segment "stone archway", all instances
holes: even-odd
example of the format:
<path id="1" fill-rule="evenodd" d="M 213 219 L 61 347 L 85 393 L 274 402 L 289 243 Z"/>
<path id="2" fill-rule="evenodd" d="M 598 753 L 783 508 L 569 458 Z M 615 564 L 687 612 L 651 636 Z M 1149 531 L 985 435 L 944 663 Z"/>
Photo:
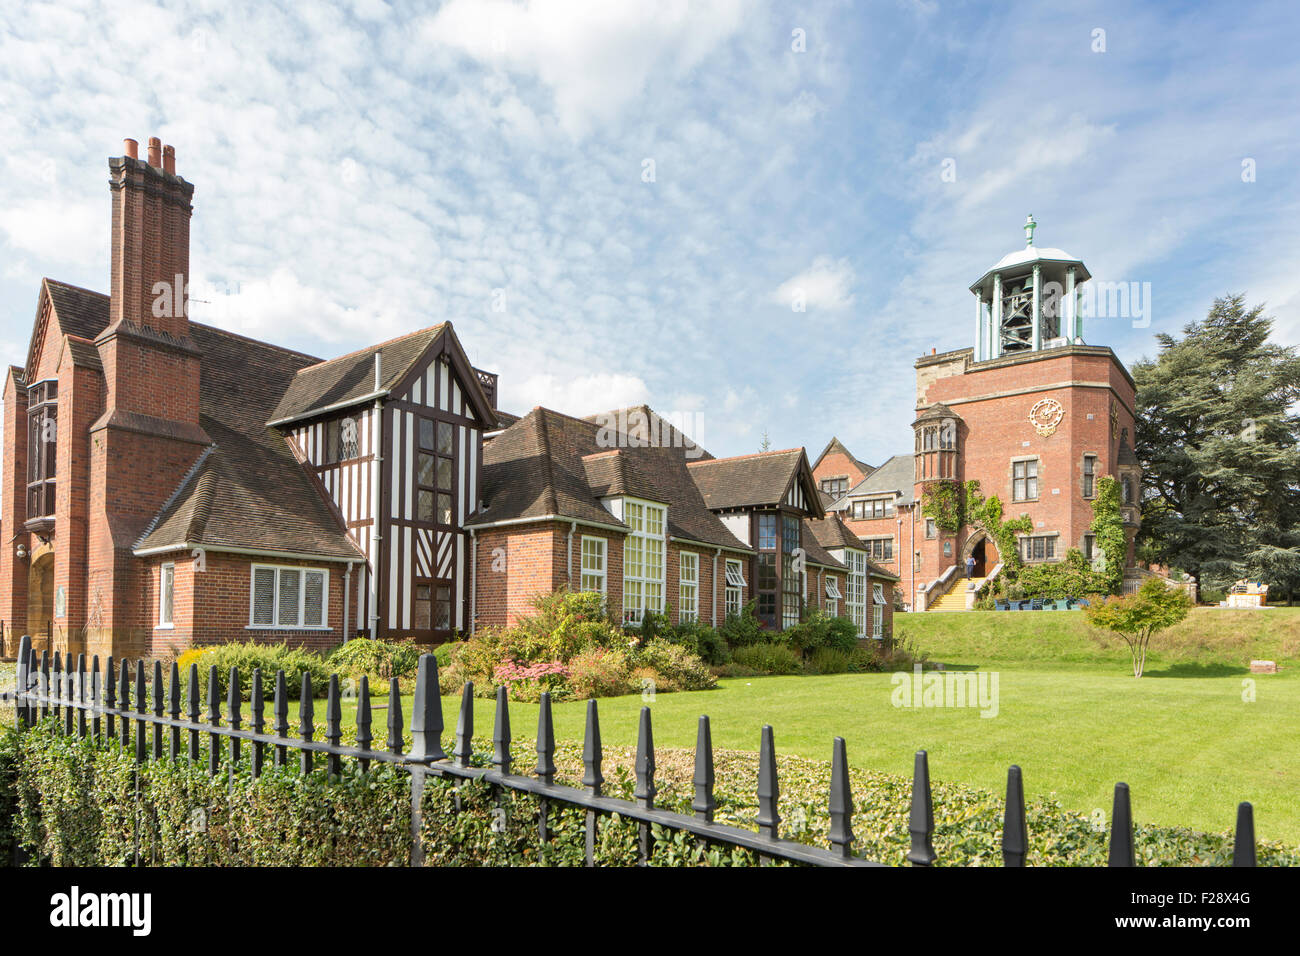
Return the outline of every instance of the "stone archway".
<path id="1" fill-rule="evenodd" d="M 986 577 L 998 561 L 998 552 L 992 539 L 982 530 L 972 530 L 963 546 L 958 567 L 959 574 L 965 576 L 966 562 L 968 558 L 973 556 L 976 561 L 974 572 L 974 577 Z"/>
<path id="2" fill-rule="evenodd" d="M 48 550 L 32 558 L 29 570 L 26 631 L 32 638 L 32 647 L 39 649 L 52 649 L 52 624 L 54 613 L 54 554 L 52 550 Z"/>

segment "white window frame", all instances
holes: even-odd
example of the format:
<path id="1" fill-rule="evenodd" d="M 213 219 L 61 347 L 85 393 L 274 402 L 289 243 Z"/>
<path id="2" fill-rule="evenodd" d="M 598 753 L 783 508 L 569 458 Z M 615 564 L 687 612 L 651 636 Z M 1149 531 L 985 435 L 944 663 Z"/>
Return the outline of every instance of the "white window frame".
<path id="1" fill-rule="evenodd" d="M 878 604 L 874 604 L 872 614 L 872 638 L 878 640 L 883 640 L 883 606 Z"/>
<path id="2" fill-rule="evenodd" d="M 580 544 L 580 566 L 579 589 L 583 591 L 592 591 L 603 595 L 607 595 L 607 541 L 604 537 L 583 535 Z M 598 552 L 599 568 L 588 566 L 588 558 L 596 559 Z M 593 579 L 599 586 L 588 586 L 588 579 Z M 592 551 L 588 552 L 589 543 L 595 546 Z"/>
<path id="3" fill-rule="evenodd" d="M 867 556 L 865 552 L 845 549 L 845 563 L 848 569 L 846 580 L 847 597 L 846 602 L 850 617 L 856 628 L 858 637 L 864 637 L 866 629 L 866 604 Z"/>
<path id="4" fill-rule="evenodd" d="M 629 530 L 624 539 L 623 621 L 626 625 L 639 625 L 647 611 L 658 614 L 663 613 L 666 567 L 667 506 L 643 499 L 625 498 L 623 502 L 623 519 Z M 657 575 L 651 565 L 651 557 L 657 560 Z"/>
<path id="5" fill-rule="evenodd" d="M 741 559 L 726 558 L 725 563 L 725 576 L 726 584 L 724 598 L 725 615 L 738 615 L 742 613 L 744 604 L 743 597 L 744 589 L 747 585 L 744 576 L 744 565 Z M 733 578 L 733 568 L 736 573 Z"/>
<path id="6" fill-rule="evenodd" d="M 159 616 L 156 630 L 174 629 L 175 567 L 174 562 L 168 562 L 161 565 L 160 569 L 159 590 Z"/>
<path id="7" fill-rule="evenodd" d="M 694 552 L 679 552 L 679 622 L 683 623 L 699 621 L 699 555 Z M 691 572 L 688 577 L 688 567 Z"/>
<path id="8" fill-rule="evenodd" d="M 826 607 L 827 613 L 831 616 L 839 616 L 839 603 L 843 596 L 839 590 L 837 580 L 833 577 L 828 575 L 825 581 L 825 591 Z"/>
<path id="9" fill-rule="evenodd" d="M 330 575 L 329 568 L 287 565 L 274 565 L 259 563 L 250 566 L 249 611 L 247 630 L 298 631 L 329 631 Z M 296 624 L 280 624 L 280 578 L 283 571 L 299 572 Z M 255 623 L 256 576 L 258 570 L 269 570 L 273 572 L 271 624 Z M 305 599 L 307 587 L 307 576 L 312 573 L 322 574 L 321 624 L 317 625 L 307 625 L 303 623 L 305 619 Z"/>

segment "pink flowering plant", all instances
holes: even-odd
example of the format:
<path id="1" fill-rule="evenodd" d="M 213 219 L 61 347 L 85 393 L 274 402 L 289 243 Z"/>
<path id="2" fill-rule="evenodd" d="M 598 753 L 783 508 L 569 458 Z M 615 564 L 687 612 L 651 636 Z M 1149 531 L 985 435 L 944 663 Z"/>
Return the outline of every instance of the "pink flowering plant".
<path id="1" fill-rule="evenodd" d="M 533 702 L 539 701 L 543 692 L 549 691 L 553 700 L 566 700 L 571 693 L 568 681 L 571 675 L 570 668 L 557 661 L 543 661 L 524 665 L 510 658 L 495 666 L 493 673 L 495 684 L 507 686 L 510 698 L 514 700 Z"/>

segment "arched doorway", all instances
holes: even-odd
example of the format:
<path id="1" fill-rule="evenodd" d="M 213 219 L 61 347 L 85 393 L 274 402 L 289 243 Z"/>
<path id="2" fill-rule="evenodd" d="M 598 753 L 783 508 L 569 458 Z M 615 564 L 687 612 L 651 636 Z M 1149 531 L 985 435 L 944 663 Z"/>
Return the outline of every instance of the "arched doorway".
<path id="1" fill-rule="evenodd" d="M 986 577 L 998 561 L 998 554 L 995 545 L 984 531 L 974 531 L 965 543 L 959 568 L 960 574 L 965 575 L 967 557 L 975 558 L 975 564 L 973 572 L 974 577 Z"/>
<path id="2" fill-rule="evenodd" d="M 26 631 L 33 639 L 33 647 L 51 648 L 52 624 L 54 612 L 54 554 L 52 550 L 33 558 L 29 572 Z"/>

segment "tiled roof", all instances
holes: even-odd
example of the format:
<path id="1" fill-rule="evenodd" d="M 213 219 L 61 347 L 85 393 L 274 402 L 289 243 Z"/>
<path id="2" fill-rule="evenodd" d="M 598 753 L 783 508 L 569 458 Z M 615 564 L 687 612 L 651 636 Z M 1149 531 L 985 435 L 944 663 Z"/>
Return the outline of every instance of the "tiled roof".
<path id="1" fill-rule="evenodd" d="M 934 403 L 919 413 L 913 424 L 919 423 L 923 421 L 940 420 L 948 419 L 961 420 L 959 415 L 950 407 L 942 403 Z"/>
<path id="2" fill-rule="evenodd" d="M 832 437 L 821 453 L 813 463 L 811 467 L 815 470 L 828 453 L 836 450 L 850 459 L 866 475 L 873 471 L 874 467 L 856 458 L 837 437 Z"/>
<path id="3" fill-rule="evenodd" d="M 848 510 L 850 499 L 889 492 L 901 492 L 896 502 L 903 505 L 910 505 L 914 503 L 913 492 L 915 477 L 914 454 L 892 456 L 870 475 L 838 500 L 833 507 L 837 511 Z"/>
<path id="4" fill-rule="evenodd" d="M 803 528 L 802 541 L 807 560 L 811 564 L 838 569 L 846 568 L 844 564 L 830 554 L 819 540 L 816 530 L 814 526 L 820 524 L 825 524 L 824 520 L 813 521 L 805 518 L 802 523 Z"/>
<path id="5" fill-rule="evenodd" d="M 626 493 L 668 504 L 668 532 L 671 536 L 739 550 L 748 550 L 708 508 L 687 466 L 690 449 L 670 439 L 649 447 L 618 432 L 618 449 L 602 448 L 600 416 L 581 420 L 539 406 L 504 431 L 484 448 L 484 507 L 470 525 L 484 526 L 498 522 L 555 517 L 615 527 L 624 527 L 600 502 L 601 495 Z"/>
<path id="6" fill-rule="evenodd" d="M 688 465 L 709 509 L 718 510 L 731 508 L 766 507 L 780 504 L 804 457 L 803 448 L 764 452 L 724 459 L 713 459 L 693 462 Z"/>
<path id="7" fill-rule="evenodd" d="M 281 421 L 299 418 L 321 409 L 358 400 L 374 392 L 374 356 L 379 353 L 381 365 L 381 390 L 390 389 L 401 381 L 446 327 L 444 323 L 333 359 L 312 364 L 297 371 L 268 415 L 269 421 Z"/>
<path id="8" fill-rule="evenodd" d="M 204 325 L 190 323 L 191 337 L 201 352 L 200 423 L 213 442 L 135 546 L 139 550 L 194 545 L 220 550 L 221 546 L 355 560 L 360 555 L 340 523 L 291 452 L 284 436 L 264 423 L 297 372 L 317 359 Z"/>
<path id="9" fill-rule="evenodd" d="M 809 526 L 817 542 L 823 547 L 829 549 L 842 548 L 846 547 L 863 550 L 863 543 L 843 522 L 836 513 L 820 520 L 809 522 Z"/>
<path id="10" fill-rule="evenodd" d="M 73 335 L 93 341 L 108 326 L 110 297 L 107 295 L 46 278 L 44 281 L 61 331 L 66 335 Z"/>

